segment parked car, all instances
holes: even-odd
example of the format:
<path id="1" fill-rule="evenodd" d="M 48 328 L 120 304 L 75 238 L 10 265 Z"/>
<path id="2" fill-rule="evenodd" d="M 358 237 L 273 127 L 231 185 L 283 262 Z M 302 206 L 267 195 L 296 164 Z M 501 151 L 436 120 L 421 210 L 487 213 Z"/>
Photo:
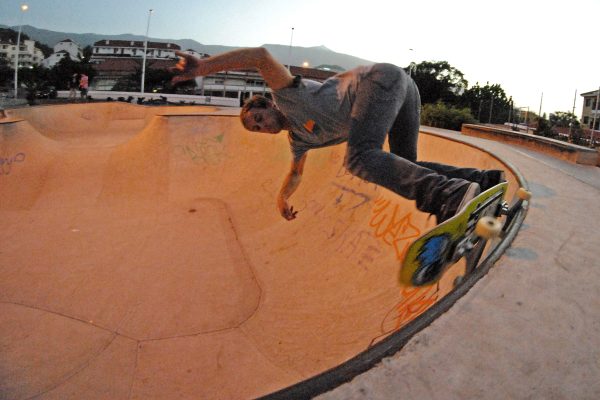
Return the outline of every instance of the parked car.
<path id="1" fill-rule="evenodd" d="M 36 96 L 37 98 L 46 99 L 53 99 L 57 97 L 57 91 L 55 87 L 53 86 L 48 86 L 38 91 Z"/>

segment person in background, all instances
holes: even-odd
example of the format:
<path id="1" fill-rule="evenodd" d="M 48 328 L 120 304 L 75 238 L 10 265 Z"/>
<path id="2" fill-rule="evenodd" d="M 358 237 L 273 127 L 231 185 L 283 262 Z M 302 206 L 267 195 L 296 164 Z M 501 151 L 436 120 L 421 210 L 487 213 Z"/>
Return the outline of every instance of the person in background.
<path id="1" fill-rule="evenodd" d="M 79 88 L 79 82 L 80 78 L 78 73 L 73 73 L 70 80 L 69 81 L 69 99 L 75 100 L 76 99 L 77 91 Z"/>
<path id="2" fill-rule="evenodd" d="M 82 101 L 83 99 L 84 101 L 87 97 L 88 88 L 89 82 L 88 76 L 84 73 L 82 73 L 79 82 L 79 87 Z"/>

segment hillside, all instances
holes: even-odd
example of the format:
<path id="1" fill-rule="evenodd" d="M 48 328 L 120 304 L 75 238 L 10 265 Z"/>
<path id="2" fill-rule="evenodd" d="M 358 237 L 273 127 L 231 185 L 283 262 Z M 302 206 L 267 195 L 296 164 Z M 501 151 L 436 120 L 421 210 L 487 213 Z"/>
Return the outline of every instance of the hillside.
<path id="1" fill-rule="evenodd" d="M 345 54 L 335 52 L 323 46 L 309 47 L 292 46 L 291 55 L 291 64 L 300 66 L 305 61 L 309 61 L 311 66 L 326 65 L 338 65 L 345 69 L 349 69 L 361 65 L 373 63 L 370 61 Z M 21 30 L 31 38 L 52 48 L 58 42 L 65 39 L 70 39 L 78 43 L 82 48 L 101 40 L 144 40 L 145 36 L 131 34 L 109 35 L 90 33 L 77 33 L 59 32 L 41 29 L 25 24 Z M 192 49 L 198 52 L 214 55 L 238 48 L 234 46 L 206 45 L 191 39 L 150 38 L 149 41 L 171 42 L 179 45 L 184 49 Z M 263 44 L 277 60 L 287 65 L 289 62 L 289 46 L 273 44 Z M 8 28 L 5 24 L 0 27 Z"/>

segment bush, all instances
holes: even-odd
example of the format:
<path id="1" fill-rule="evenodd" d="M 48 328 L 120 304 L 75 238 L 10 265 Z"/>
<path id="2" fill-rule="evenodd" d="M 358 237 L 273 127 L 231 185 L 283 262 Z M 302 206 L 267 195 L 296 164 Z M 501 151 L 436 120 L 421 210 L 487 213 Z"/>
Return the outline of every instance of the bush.
<path id="1" fill-rule="evenodd" d="M 463 123 L 475 123 L 476 120 L 471 113 L 469 108 L 456 108 L 440 102 L 433 104 L 424 104 L 421 115 L 421 124 L 436 127 L 460 131 Z"/>

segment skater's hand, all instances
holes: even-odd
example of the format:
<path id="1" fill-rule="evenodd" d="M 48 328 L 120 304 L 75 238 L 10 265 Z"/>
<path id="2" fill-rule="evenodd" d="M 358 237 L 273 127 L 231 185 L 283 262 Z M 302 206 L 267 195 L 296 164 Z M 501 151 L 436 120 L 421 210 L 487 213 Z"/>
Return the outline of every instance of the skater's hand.
<path id="1" fill-rule="evenodd" d="M 294 211 L 293 207 L 294 206 L 290 207 L 287 202 L 284 198 L 280 197 L 278 200 L 278 208 L 281 215 L 287 220 L 291 220 L 295 219 L 298 212 L 299 211 Z"/>
<path id="2" fill-rule="evenodd" d="M 202 76 L 206 74 L 203 70 L 203 60 L 192 55 L 179 51 L 175 51 L 175 54 L 180 57 L 180 59 L 176 66 L 170 68 L 169 70 L 179 74 L 173 77 L 171 82 L 174 84 L 181 82 L 190 80 L 195 78 L 198 76 Z"/>

